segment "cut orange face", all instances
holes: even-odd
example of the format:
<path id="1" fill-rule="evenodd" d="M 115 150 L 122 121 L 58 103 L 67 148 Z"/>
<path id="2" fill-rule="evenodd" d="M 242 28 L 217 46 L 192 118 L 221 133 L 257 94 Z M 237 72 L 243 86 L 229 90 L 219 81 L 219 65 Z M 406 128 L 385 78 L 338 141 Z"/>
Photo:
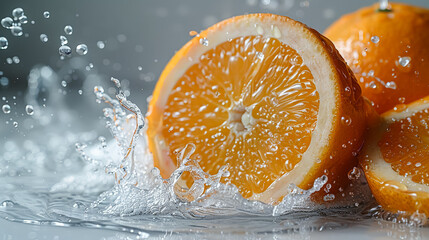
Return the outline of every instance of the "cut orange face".
<path id="1" fill-rule="evenodd" d="M 359 87 L 353 75 L 329 40 L 302 24 L 286 17 L 269 14 L 253 14 L 228 19 L 211 27 L 194 38 L 175 54 L 164 70 L 157 84 L 149 105 L 147 134 L 150 150 L 153 154 L 155 166 L 159 168 L 163 177 L 167 178 L 179 165 L 174 152 L 191 142 L 197 147 L 193 156 L 205 172 L 215 175 L 222 166 L 228 166 L 229 176 L 222 181 L 234 184 L 245 198 L 274 203 L 288 193 L 288 184 L 293 183 L 304 189 L 309 189 L 317 177 L 327 174 L 331 194 L 346 184 L 347 172 L 358 163 L 353 157 L 362 145 L 362 133 L 365 126 L 364 106 Z M 192 182 L 191 175 L 182 176 L 188 187 Z"/>
<path id="2" fill-rule="evenodd" d="M 371 130 L 365 147 L 361 154 L 361 158 L 360 163 L 363 168 L 370 187 L 374 196 L 379 204 L 387 210 L 394 212 L 404 212 L 407 214 L 411 214 L 417 211 L 425 214 L 429 216 L 429 103 L 429 96 L 406 106 L 397 107 L 401 110 L 392 110 L 382 115 L 381 122 Z"/>

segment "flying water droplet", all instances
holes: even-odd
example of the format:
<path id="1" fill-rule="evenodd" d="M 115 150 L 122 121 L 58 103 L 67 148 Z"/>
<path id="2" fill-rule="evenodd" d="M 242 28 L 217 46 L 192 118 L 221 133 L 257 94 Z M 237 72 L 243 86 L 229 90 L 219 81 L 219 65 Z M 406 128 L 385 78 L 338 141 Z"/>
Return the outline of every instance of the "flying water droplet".
<path id="1" fill-rule="evenodd" d="M 45 34 L 41 34 L 40 36 L 40 40 L 44 43 L 48 42 L 48 36 Z"/>
<path id="2" fill-rule="evenodd" d="M 45 11 L 43 14 L 44 18 L 48 19 L 50 16 L 50 12 L 49 11 Z"/>
<path id="3" fill-rule="evenodd" d="M 78 90 L 78 94 L 81 95 L 83 94 L 83 92 L 80 88 L 80 90 Z"/>
<path id="4" fill-rule="evenodd" d="M 2 106 L 2 110 L 5 114 L 9 114 L 11 112 L 11 108 L 10 105 L 6 104 Z"/>
<path id="5" fill-rule="evenodd" d="M 0 37 L 0 49 L 7 49 L 8 47 L 8 40 L 4 37 Z"/>
<path id="6" fill-rule="evenodd" d="M 68 43 L 68 39 L 64 36 L 61 35 L 60 37 L 61 45 L 66 45 Z"/>
<path id="7" fill-rule="evenodd" d="M 28 19 L 27 16 L 23 15 L 24 16 L 19 17 L 19 21 L 21 24 L 25 24 L 28 23 Z"/>
<path id="8" fill-rule="evenodd" d="M 6 77 L 2 76 L 1 78 L 0 76 L 0 85 L 3 86 L 8 86 L 9 84 L 9 79 Z"/>
<path id="9" fill-rule="evenodd" d="M 18 56 L 14 56 L 12 59 L 15 64 L 21 63 L 20 62 L 20 60 Z"/>
<path id="10" fill-rule="evenodd" d="M 376 45 L 379 41 L 380 40 L 378 36 L 372 36 L 371 38 L 371 42 L 376 43 Z"/>
<path id="11" fill-rule="evenodd" d="M 20 19 L 18 18 L 24 15 L 24 10 L 21 8 L 15 8 L 14 10 L 13 8 L 12 14 L 15 19 Z"/>
<path id="12" fill-rule="evenodd" d="M 23 34 L 23 30 L 21 26 L 19 26 L 15 25 L 17 26 L 12 26 L 10 29 L 12 34 L 15 36 L 22 36 Z"/>
<path id="13" fill-rule="evenodd" d="M 117 88 L 121 88 L 121 84 L 119 80 L 115 78 L 112 77 L 111 80 L 115 85 Z"/>
<path id="14" fill-rule="evenodd" d="M 69 25 L 68 25 L 64 27 L 64 32 L 68 35 L 72 35 L 73 31 L 73 28 Z"/>
<path id="15" fill-rule="evenodd" d="M 67 86 L 67 82 L 66 81 L 62 81 L 61 84 L 64 88 L 65 87 Z"/>
<path id="16" fill-rule="evenodd" d="M 25 110 L 28 116 L 29 114 L 30 116 L 34 114 L 34 109 L 32 105 L 26 105 Z"/>
<path id="17" fill-rule="evenodd" d="M 1 20 L 1 24 L 4 28 L 9 29 L 13 26 L 13 19 L 9 17 L 6 17 Z"/>
<path id="18" fill-rule="evenodd" d="M 100 49 L 104 49 L 105 45 L 103 41 L 98 41 L 97 43 L 97 47 Z"/>
<path id="19" fill-rule="evenodd" d="M 59 54 L 62 56 L 69 56 L 72 52 L 72 51 L 70 47 L 66 45 L 64 45 L 60 47 L 59 50 Z"/>
<path id="20" fill-rule="evenodd" d="M 76 52 L 80 55 L 86 55 L 88 51 L 88 48 L 86 44 L 79 44 L 76 48 Z"/>

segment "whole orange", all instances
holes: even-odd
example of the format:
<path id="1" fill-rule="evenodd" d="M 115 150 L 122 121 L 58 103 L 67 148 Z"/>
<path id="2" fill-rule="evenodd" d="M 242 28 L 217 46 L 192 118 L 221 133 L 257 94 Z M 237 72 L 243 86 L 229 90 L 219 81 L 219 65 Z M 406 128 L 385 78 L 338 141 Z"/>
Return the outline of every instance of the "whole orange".
<path id="1" fill-rule="evenodd" d="M 335 45 L 355 74 L 364 94 L 372 103 L 377 112 L 381 113 L 391 109 L 398 104 L 410 103 L 429 94 L 429 9 L 392 2 L 387 10 L 380 10 L 378 4 L 361 9 L 356 12 L 343 16 L 326 30 L 325 34 Z"/>

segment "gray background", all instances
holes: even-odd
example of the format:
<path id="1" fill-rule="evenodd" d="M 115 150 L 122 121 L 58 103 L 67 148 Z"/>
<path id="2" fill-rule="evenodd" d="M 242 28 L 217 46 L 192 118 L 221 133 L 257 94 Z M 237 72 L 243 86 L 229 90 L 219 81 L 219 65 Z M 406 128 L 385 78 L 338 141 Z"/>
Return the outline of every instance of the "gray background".
<path id="1" fill-rule="evenodd" d="M 0 18 L 10 16 L 13 9 L 17 7 L 23 8 L 30 21 L 34 20 L 35 24 L 29 23 L 23 26 L 24 32 L 29 36 L 13 37 L 8 30 L 0 27 L 0 35 L 9 39 L 9 47 L 5 50 L 0 50 L 0 69 L 10 82 L 6 87 L 0 86 L 0 96 L 17 95 L 19 101 L 26 89 L 29 70 L 36 64 L 46 64 L 58 71 L 69 64 L 72 59 L 59 60 L 58 49 L 60 43 L 59 36 L 64 34 L 64 26 L 73 25 L 74 33 L 68 37 L 70 45 L 73 49 L 80 43 L 86 43 L 89 48 L 88 54 L 80 58 L 87 64 L 92 63 L 95 67 L 88 72 L 102 76 L 99 80 L 104 85 L 110 85 L 109 77 L 114 76 L 128 83 L 132 98 L 144 111 L 146 107 L 146 99 L 150 94 L 162 69 L 174 53 L 191 38 L 188 32 L 192 30 L 199 31 L 218 21 L 236 15 L 259 12 L 269 12 L 288 16 L 303 22 L 321 32 L 341 15 L 376 2 L 369 0 L 310 0 L 307 7 L 305 1 L 295 0 L 262 1 L 248 0 L 214 0 L 210 1 L 192 0 L 172 1 L 160 0 L 86 0 L 25 0 L 0 0 Z M 127 235 L 106 231 L 75 228 L 71 229 L 55 227 L 25 225 L 10 222 L 0 219 L 0 239 L 74 239 L 78 236 L 83 239 L 126 239 Z M 369 232 L 363 232 L 359 226 L 337 232 L 312 233 L 310 238 L 323 239 L 330 239 L 334 236 L 345 236 L 350 239 L 369 239 L 375 237 L 388 240 L 388 234 L 375 227 Z M 75 93 L 77 89 L 81 89 L 86 71 L 78 75 L 77 84 L 69 84 L 68 91 Z M 409 0 L 404 2 L 429 7 L 429 0 Z M 17 56 L 21 59 L 19 64 L 7 64 L 6 58 Z M 48 43 L 42 43 L 38 37 L 43 33 L 49 36 Z M 107 46 L 103 49 L 97 48 L 96 41 L 103 41 Z M 50 19 L 43 18 L 43 11 L 50 11 Z M 87 98 L 94 98 L 88 89 L 84 89 Z M 92 119 L 102 113 L 97 112 L 87 118 Z M 77 102 L 68 102 L 70 109 Z M 0 134 L 5 127 L 0 123 Z M 142 70 L 137 69 L 141 66 Z"/>

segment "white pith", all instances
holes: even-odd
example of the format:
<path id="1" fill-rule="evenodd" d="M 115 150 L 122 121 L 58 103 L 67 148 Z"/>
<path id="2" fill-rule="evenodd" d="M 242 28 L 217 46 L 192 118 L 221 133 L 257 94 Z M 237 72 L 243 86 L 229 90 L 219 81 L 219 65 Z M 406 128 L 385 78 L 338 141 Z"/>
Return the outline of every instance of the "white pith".
<path id="1" fill-rule="evenodd" d="M 395 184 L 395 182 L 405 185 L 407 191 L 411 191 L 415 192 L 420 191 L 429 192 L 429 186 L 427 185 L 414 182 L 409 176 L 404 176 L 400 175 L 392 169 L 391 164 L 386 162 L 383 157 L 378 144 L 388 127 L 394 120 L 403 119 L 412 116 L 413 114 L 426 109 L 429 109 L 429 102 L 419 102 L 422 104 L 414 104 L 400 112 L 389 112 L 388 114 L 384 114 L 382 123 L 377 127 L 375 131 L 371 131 L 371 134 L 366 138 L 370 140 L 366 144 L 362 152 L 368 156 L 363 156 L 370 161 L 369 170 L 383 182 L 389 181 Z"/>
<path id="2" fill-rule="evenodd" d="M 256 121 L 257 120 L 252 117 L 253 106 L 248 107 L 242 106 L 244 105 L 240 102 L 238 103 L 233 103 L 231 107 L 228 110 L 228 116 L 229 114 L 228 123 L 229 125 L 232 133 L 236 135 L 245 135 L 252 130 L 253 126 L 255 125 Z"/>
<path id="3" fill-rule="evenodd" d="M 177 81 L 187 70 L 191 66 L 199 61 L 199 57 L 207 51 L 226 41 L 240 37 L 261 35 L 265 38 L 276 38 L 283 43 L 296 50 L 303 60 L 304 64 L 310 69 L 315 81 L 316 89 L 319 94 L 319 107 L 315 129 L 313 131 L 310 143 L 307 150 L 303 155 L 301 161 L 295 165 L 294 169 L 285 174 L 270 185 L 267 190 L 262 193 L 253 195 L 250 199 L 271 203 L 277 200 L 288 193 L 288 184 L 293 183 L 298 185 L 303 181 L 306 174 L 314 166 L 317 159 L 321 159 L 322 152 L 319 151 L 329 145 L 329 140 L 333 127 L 337 123 L 333 120 L 335 114 L 334 110 L 340 99 L 334 96 L 339 96 L 338 88 L 332 80 L 336 78 L 332 72 L 333 67 L 325 49 L 315 40 L 315 36 L 301 26 L 293 23 L 286 23 L 274 18 L 265 18 L 263 22 L 256 16 L 254 17 L 242 18 L 238 21 L 234 21 L 233 24 L 226 24 L 212 32 L 210 30 L 206 37 L 208 41 L 208 46 L 200 45 L 194 47 L 187 53 L 187 57 L 181 59 L 165 78 L 165 82 L 160 92 L 167 93 L 171 92 Z M 155 103 L 158 109 L 163 109 L 167 102 L 168 94 L 164 94 L 164 98 L 159 100 Z M 155 140 L 158 149 L 164 149 L 167 147 L 162 145 L 162 140 L 158 133 Z M 171 161 L 167 163 L 160 163 L 166 166 L 174 166 L 170 159 L 161 157 L 160 161 L 164 160 Z M 247 110 L 241 116 L 242 123 L 251 123 L 251 119 L 243 118 Z"/>

